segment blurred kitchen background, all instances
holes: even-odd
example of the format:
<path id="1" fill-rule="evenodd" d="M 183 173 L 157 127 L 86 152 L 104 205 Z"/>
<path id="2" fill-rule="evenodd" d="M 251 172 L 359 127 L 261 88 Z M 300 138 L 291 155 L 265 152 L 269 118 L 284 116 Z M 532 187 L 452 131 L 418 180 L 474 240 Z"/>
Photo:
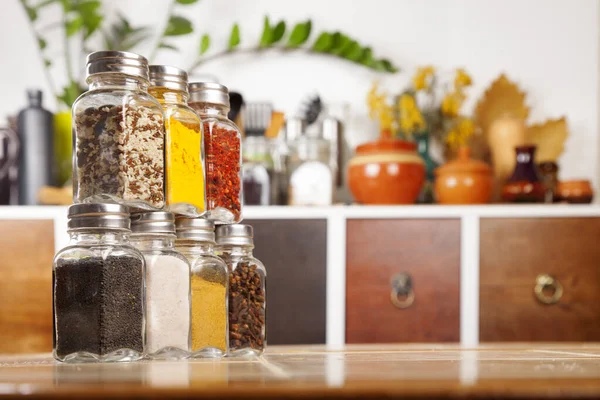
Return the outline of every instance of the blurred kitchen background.
<path id="1" fill-rule="evenodd" d="M 218 81 L 231 89 L 231 117 L 244 129 L 245 222 L 255 226 L 256 255 L 268 267 L 268 332 L 270 344 L 427 342 L 556 341 L 600 341 L 600 207 L 592 203 L 600 181 L 599 151 L 600 1 L 596 0 L 144 0 L 3 0 L 0 15 L 3 89 L 0 94 L 0 204 L 63 205 L 70 204 L 70 105 L 86 87 L 83 79 L 86 53 L 104 49 L 128 50 L 147 56 L 153 64 L 168 64 L 188 69 L 191 81 Z M 66 245 L 66 207 L 10 207 L 0 207 L 0 272 L 0 333 L 2 352 L 47 351 L 51 348 L 51 262 L 54 251 Z"/>

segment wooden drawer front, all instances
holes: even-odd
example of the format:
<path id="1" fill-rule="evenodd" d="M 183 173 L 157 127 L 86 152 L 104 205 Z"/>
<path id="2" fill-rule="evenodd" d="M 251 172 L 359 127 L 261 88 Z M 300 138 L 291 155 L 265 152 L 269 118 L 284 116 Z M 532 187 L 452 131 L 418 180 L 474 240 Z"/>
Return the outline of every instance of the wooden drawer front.
<path id="1" fill-rule="evenodd" d="M 427 220 L 348 220 L 347 227 L 346 343 L 441 342 L 459 342 L 460 230 L 460 219 Z M 414 303 L 405 309 L 398 308 L 391 303 L 391 280 L 397 273 L 407 273 L 412 277 L 414 292 Z"/>
<path id="2" fill-rule="evenodd" d="M 263 262 L 267 270 L 267 340 L 269 344 L 324 344 L 326 335 L 326 252 L 327 220 L 243 220 L 254 227 L 255 243 L 254 255 Z"/>
<path id="3" fill-rule="evenodd" d="M 54 254 L 54 229 L 52 220 L 0 220 L 0 272 L 2 276 L 0 280 L 0 346 L 0 353 L 33 353 L 50 352 L 52 348 L 52 262 Z"/>
<path id="4" fill-rule="evenodd" d="M 480 341 L 600 341 L 600 226 L 600 218 L 524 218 L 520 219 L 482 219 L 480 226 Z M 538 274 L 548 274 L 554 276 L 562 286 L 564 292 L 558 303 L 551 305 L 542 304 L 533 292 Z"/>

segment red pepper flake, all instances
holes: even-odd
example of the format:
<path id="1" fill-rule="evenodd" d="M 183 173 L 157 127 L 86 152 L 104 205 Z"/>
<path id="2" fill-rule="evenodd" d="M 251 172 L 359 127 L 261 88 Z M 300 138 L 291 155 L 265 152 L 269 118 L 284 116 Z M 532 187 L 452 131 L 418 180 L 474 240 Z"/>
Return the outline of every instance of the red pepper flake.
<path id="1" fill-rule="evenodd" d="M 204 122 L 205 163 L 207 180 L 206 185 L 207 210 L 213 210 L 220 207 L 231 211 L 234 216 L 234 221 L 239 221 L 241 213 L 241 202 L 240 163 L 241 141 L 239 134 L 236 130 L 221 126 L 213 122 Z"/>

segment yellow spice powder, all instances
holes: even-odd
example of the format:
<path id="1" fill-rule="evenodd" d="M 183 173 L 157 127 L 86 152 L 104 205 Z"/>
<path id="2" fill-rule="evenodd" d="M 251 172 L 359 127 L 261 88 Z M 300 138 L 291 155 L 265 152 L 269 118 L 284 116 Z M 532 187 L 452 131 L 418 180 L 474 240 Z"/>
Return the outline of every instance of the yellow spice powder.
<path id="1" fill-rule="evenodd" d="M 202 213 L 205 209 L 205 201 L 204 188 L 205 182 L 203 167 L 201 160 L 202 135 L 199 120 L 197 125 L 185 124 L 171 117 L 166 120 L 166 160 L 167 176 L 166 183 L 167 205 L 182 203 L 192 204 Z"/>
<path id="2" fill-rule="evenodd" d="M 213 347 L 226 352 L 227 328 L 226 289 L 223 284 L 208 281 L 199 276 L 192 276 L 191 286 L 192 290 L 192 317 L 191 321 L 192 329 L 192 352 L 197 351 L 207 347 Z"/>

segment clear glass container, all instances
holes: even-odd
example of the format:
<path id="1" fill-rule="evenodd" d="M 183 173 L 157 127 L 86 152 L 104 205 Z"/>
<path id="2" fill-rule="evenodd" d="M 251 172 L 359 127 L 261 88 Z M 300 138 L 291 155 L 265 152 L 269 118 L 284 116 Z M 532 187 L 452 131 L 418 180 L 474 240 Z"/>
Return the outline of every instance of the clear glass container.
<path id="1" fill-rule="evenodd" d="M 266 270 L 262 262 L 253 256 L 253 231 L 250 225 L 225 225 L 217 227 L 216 234 L 217 243 L 216 254 L 224 260 L 227 265 L 229 273 L 229 349 L 228 356 L 233 357 L 260 356 L 266 348 Z"/>
<path id="2" fill-rule="evenodd" d="M 144 57 L 128 52 L 103 51 L 91 53 L 87 59 L 87 81 L 90 89 L 76 100 L 72 108 L 73 130 L 73 202 L 115 202 L 142 209 L 156 209 L 164 207 L 164 139 L 165 133 L 162 108 L 156 99 L 148 93 L 148 64 Z"/>
<path id="3" fill-rule="evenodd" d="M 179 218 L 176 223 L 177 233 L 176 249 L 186 257 L 191 265 L 192 306 L 191 311 L 191 350 L 193 358 L 219 358 L 227 354 L 228 346 L 228 273 L 227 266 L 222 259 L 214 255 L 215 238 L 213 221 L 199 219 Z"/>
<path id="4" fill-rule="evenodd" d="M 166 133 L 165 144 L 166 175 L 165 179 L 166 203 L 169 211 L 191 217 L 201 216 L 205 210 L 205 193 L 204 150 L 201 120 L 195 111 L 187 105 L 188 97 L 187 73 L 179 68 L 160 65 L 150 65 L 150 84 L 149 93 L 156 98 L 163 107 Z"/>
<path id="5" fill-rule="evenodd" d="M 241 166 L 242 162 L 241 153 L 241 134 L 238 128 L 227 116 L 230 108 L 228 90 L 225 86 L 215 83 L 190 83 L 189 87 L 190 97 L 189 105 L 198 113 L 203 123 L 206 178 L 206 200 L 207 218 L 218 224 L 228 224 L 240 222 L 242 218 L 242 195 Z"/>
<path id="6" fill-rule="evenodd" d="M 243 152 L 243 162 L 242 169 L 244 200 L 244 205 L 251 205 L 264 206 L 272 204 L 276 204 L 277 196 L 277 183 L 275 179 L 273 158 L 271 152 L 271 144 L 267 138 L 263 136 L 247 136 L 244 141 Z"/>
<path id="7" fill-rule="evenodd" d="M 289 191 L 288 196 L 289 205 L 312 206 L 322 206 L 331 205 L 333 200 L 333 185 L 334 179 L 330 165 L 330 145 L 329 141 L 322 138 L 315 138 L 303 136 L 297 139 L 294 143 L 291 159 L 291 171 L 289 183 Z"/>
<path id="8" fill-rule="evenodd" d="M 174 244 L 176 239 L 174 217 L 172 213 L 159 211 L 133 214 L 131 224 L 132 232 L 131 243 L 144 255 L 146 266 L 146 352 L 148 358 L 155 359 L 180 359 L 189 357 L 190 343 L 191 294 L 190 289 L 190 266 L 186 258 L 176 250 Z"/>
<path id="9" fill-rule="evenodd" d="M 69 207 L 68 229 L 71 239 L 69 246 L 59 251 L 53 260 L 53 355 L 58 361 L 75 362 L 104 361 L 132 361 L 142 358 L 145 347 L 145 316 L 144 312 L 145 264 L 142 254 L 129 244 L 130 220 L 127 208 L 116 204 L 79 204 Z"/>

